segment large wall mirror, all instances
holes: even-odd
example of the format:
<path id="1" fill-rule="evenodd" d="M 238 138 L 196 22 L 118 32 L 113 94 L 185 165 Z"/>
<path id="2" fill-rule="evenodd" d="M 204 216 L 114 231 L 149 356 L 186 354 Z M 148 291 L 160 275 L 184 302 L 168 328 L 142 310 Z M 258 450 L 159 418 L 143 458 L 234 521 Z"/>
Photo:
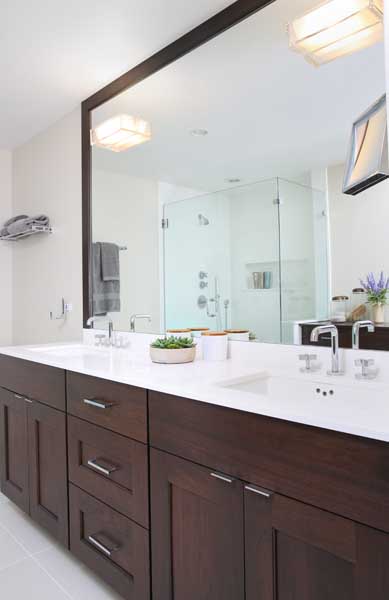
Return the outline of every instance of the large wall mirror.
<path id="1" fill-rule="evenodd" d="M 160 333 L 170 329 L 200 328 L 247 331 L 247 339 L 286 344 L 303 342 L 303 323 L 348 315 L 366 301 L 364 293 L 355 291 L 367 274 L 389 271 L 389 182 L 384 180 L 354 196 L 343 193 L 353 123 L 386 92 L 382 23 L 378 14 L 361 14 L 368 24 L 362 34 L 373 37 L 358 50 L 342 57 L 344 39 L 305 57 L 290 46 L 303 26 L 295 20 L 320 5 L 320 0 L 276 0 L 202 45 L 89 111 L 92 144 L 90 150 L 90 185 L 87 191 L 88 243 L 87 316 L 110 314 L 116 330 L 128 331 L 132 314 L 151 315 L 137 323 L 137 331 Z M 357 314 L 372 318 L 369 306 Z M 134 133 L 130 141 L 122 134 L 130 130 Z M 313 51 L 313 37 L 306 48 Z"/>

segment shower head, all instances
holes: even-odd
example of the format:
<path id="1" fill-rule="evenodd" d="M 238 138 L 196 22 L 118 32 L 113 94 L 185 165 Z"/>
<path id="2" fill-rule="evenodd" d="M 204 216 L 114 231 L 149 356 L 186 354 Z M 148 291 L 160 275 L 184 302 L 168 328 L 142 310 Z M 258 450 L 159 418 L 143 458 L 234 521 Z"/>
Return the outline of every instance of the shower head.
<path id="1" fill-rule="evenodd" d="M 204 216 L 205 215 L 199 214 L 198 217 L 198 222 L 199 226 L 205 226 L 209 225 L 209 219 Z"/>

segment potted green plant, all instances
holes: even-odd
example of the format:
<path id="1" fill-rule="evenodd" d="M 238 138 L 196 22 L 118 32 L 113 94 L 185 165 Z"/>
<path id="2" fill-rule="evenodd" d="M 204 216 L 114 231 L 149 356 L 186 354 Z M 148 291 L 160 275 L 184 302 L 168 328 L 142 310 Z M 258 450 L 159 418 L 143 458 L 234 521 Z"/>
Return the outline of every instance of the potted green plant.
<path id="1" fill-rule="evenodd" d="M 389 287 L 389 278 L 385 277 L 382 271 L 380 277 L 377 282 L 373 273 L 369 273 L 367 276 L 366 281 L 361 280 L 361 284 L 366 292 L 367 294 L 367 302 L 372 306 L 373 312 L 373 321 L 378 324 L 384 322 L 384 307 L 387 303 L 387 295 Z"/>
<path id="2" fill-rule="evenodd" d="M 191 337 L 186 337 L 169 336 L 156 339 L 150 346 L 150 356 L 152 361 L 156 363 L 167 364 L 173 364 L 188 363 L 194 361 L 196 354 L 196 345 Z"/>

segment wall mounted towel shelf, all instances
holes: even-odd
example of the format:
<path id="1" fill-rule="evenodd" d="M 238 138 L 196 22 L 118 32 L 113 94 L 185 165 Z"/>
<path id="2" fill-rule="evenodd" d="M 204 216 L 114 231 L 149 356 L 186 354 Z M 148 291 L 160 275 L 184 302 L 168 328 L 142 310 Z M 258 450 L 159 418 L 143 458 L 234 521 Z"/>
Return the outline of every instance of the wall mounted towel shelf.
<path id="1" fill-rule="evenodd" d="M 12 234 L 5 236 L 0 236 L 0 240 L 5 241 L 10 241 L 14 242 L 19 240 L 23 238 L 29 237 L 32 235 L 44 233 L 53 233 L 52 227 L 46 226 L 34 226 L 27 230 L 21 232 L 17 234 Z"/>

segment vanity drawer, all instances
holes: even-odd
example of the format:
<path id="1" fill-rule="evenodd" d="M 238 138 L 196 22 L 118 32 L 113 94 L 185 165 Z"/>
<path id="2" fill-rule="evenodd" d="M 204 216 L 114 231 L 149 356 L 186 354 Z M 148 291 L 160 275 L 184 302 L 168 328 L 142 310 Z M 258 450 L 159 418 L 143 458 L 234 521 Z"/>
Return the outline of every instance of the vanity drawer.
<path id="1" fill-rule="evenodd" d="M 27 398 L 39 401 L 45 404 L 63 411 L 66 409 L 65 392 L 65 371 L 57 368 L 0 354 L 0 386 Z"/>
<path id="2" fill-rule="evenodd" d="M 149 583 L 149 548 L 148 531 L 71 484 L 69 490 L 70 504 L 70 551 L 92 569 L 125 598 L 129 600 L 148 600 L 150 596 Z"/>
<path id="3" fill-rule="evenodd" d="M 381 530 L 389 532 L 389 444 L 364 438 L 208 404 L 174 396 L 149 392 L 150 444 L 154 447 L 231 475 L 257 485 Z"/>
<path id="4" fill-rule="evenodd" d="M 147 442 L 147 390 L 71 372 L 67 372 L 67 381 L 68 412 L 73 415 L 92 423 L 143 442 Z"/>
<path id="5" fill-rule="evenodd" d="M 75 417 L 68 416 L 68 444 L 69 478 L 73 483 L 123 514 L 148 528 L 148 463 L 147 446 L 97 426 L 90 424 Z"/>

